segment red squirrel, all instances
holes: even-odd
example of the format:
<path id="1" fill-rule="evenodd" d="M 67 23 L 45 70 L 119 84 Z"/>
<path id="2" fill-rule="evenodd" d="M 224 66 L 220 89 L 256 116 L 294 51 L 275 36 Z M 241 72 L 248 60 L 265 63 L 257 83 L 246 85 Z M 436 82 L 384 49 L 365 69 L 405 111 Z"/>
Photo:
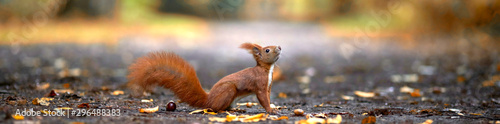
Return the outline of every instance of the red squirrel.
<path id="1" fill-rule="evenodd" d="M 239 47 L 249 51 L 253 56 L 257 63 L 255 67 L 248 68 L 226 76 L 217 82 L 208 93 L 203 90 L 199 80 L 193 67 L 187 62 L 179 56 L 170 52 L 156 52 L 150 53 L 146 56 L 138 58 L 135 63 L 129 66 L 129 74 L 127 77 L 129 80 L 129 87 L 136 92 L 148 91 L 155 86 L 161 86 L 172 91 L 180 100 L 194 107 L 205 108 L 209 108 L 215 111 L 219 111 L 229 109 L 234 100 L 251 94 L 255 94 L 261 104 L 268 113 L 276 113 L 270 106 L 270 95 L 272 84 L 273 71 L 275 66 L 275 62 L 279 59 L 281 52 L 281 46 L 271 46 L 261 47 L 259 44 L 245 43 Z"/>

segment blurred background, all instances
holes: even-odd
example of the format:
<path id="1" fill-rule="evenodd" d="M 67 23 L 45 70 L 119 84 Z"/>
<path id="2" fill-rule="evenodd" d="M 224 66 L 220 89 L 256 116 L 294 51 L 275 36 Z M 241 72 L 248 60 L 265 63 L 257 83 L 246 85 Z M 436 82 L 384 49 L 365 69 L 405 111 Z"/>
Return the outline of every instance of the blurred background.
<path id="1" fill-rule="evenodd" d="M 59 84 L 69 83 L 82 90 L 105 86 L 118 87 L 126 83 L 127 66 L 133 63 L 135 59 L 151 51 L 163 50 L 172 51 L 182 56 L 195 67 L 203 87 L 208 89 L 217 81 L 224 76 L 255 64 L 251 56 L 244 50 L 238 48 L 241 43 L 250 42 L 265 45 L 280 45 L 284 50 L 278 64 L 281 68 L 281 72 L 273 87 L 273 92 L 283 92 L 289 95 L 309 95 L 327 98 L 340 98 L 341 94 L 354 95 L 352 91 L 357 90 L 375 92 L 382 96 L 390 96 L 397 87 L 408 86 L 432 90 L 447 87 L 451 94 L 470 95 L 479 101 L 482 99 L 499 98 L 500 76 L 499 38 L 500 34 L 500 0 L 444 0 L 440 1 L 428 0 L 298 0 L 154 0 L 21 0 L 0 0 L 0 84 L 3 89 L 23 89 L 27 87 L 35 87 L 42 83 Z M 452 96 L 448 99 L 462 99 L 457 96 Z M 55 87 L 63 87 L 60 85 L 51 85 Z"/>

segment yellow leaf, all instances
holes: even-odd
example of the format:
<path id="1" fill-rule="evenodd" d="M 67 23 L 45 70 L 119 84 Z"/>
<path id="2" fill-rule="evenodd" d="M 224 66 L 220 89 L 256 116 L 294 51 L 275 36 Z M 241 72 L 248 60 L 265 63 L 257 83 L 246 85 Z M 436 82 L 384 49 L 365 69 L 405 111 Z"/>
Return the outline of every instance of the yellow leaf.
<path id="1" fill-rule="evenodd" d="M 429 119 L 424 122 L 420 124 L 432 124 L 433 122 L 433 120 Z"/>
<path id="2" fill-rule="evenodd" d="M 336 116 L 338 117 L 334 118 L 336 119 L 330 118 L 327 119 L 327 123 L 341 123 L 342 119 L 343 118 L 339 115 Z"/>
<path id="3" fill-rule="evenodd" d="M 257 115 L 250 116 L 246 118 L 243 119 L 249 120 L 258 118 L 262 118 L 264 115 L 264 113 L 259 113 L 261 114 L 255 114 Z"/>
<path id="4" fill-rule="evenodd" d="M 116 90 L 112 92 L 112 95 L 120 95 L 124 94 L 124 91 L 118 90 Z"/>
<path id="5" fill-rule="evenodd" d="M 158 111 L 159 107 L 160 106 L 157 106 L 153 108 L 143 108 L 139 109 L 139 112 L 144 113 L 153 113 L 157 111 Z"/>
<path id="6" fill-rule="evenodd" d="M 142 99 L 141 102 L 153 102 L 153 99 L 148 99 L 150 100 L 144 99 Z"/>
<path id="7" fill-rule="evenodd" d="M 12 115 L 12 117 L 16 120 L 23 120 L 24 118 L 24 116 L 19 115 L 15 114 L 17 115 Z"/>
<path id="8" fill-rule="evenodd" d="M 321 124 L 326 123 L 325 119 L 319 118 L 318 118 L 309 118 L 309 120 L 308 118 L 306 122 L 310 124 L 323 123 Z"/>
<path id="9" fill-rule="evenodd" d="M 195 114 L 200 113 L 205 111 L 202 109 L 199 110 L 196 110 L 189 113 L 190 114 Z"/>
<path id="10" fill-rule="evenodd" d="M 375 93 L 371 92 L 366 92 L 358 91 L 354 91 L 354 95 L 355 94 L 360 97 L 371 98 L 369 97 L 374 97 L 375 95 Z"/>
<path id="11" fill-rule="evenodd" d="M 236 119 L 238 117 L 236 115 L 228 114 L 226 117 L 227 122 L 230 122 Z"/>
<path id="12" fill-rule="evenodd" d="M 226 118 L 212 117 L 207 118 L 209 119 L 209 121 L 223 122 L 226 122 L 227 119 Z"/>
<path id="13" fill-rule="evenodd" d="M 274 119 L 271 120 L 284 120 L 284 119 L 288 120 L 289 118 L 286 116 L 281 116 L 281 117 Z"/>
<path id="14" fill-rule="evenodd" d="M 204 109 L 203 112 L 206 114 L 216 115 L 218 113 L 212 112 L 208 112 L 208 109 Z"/>

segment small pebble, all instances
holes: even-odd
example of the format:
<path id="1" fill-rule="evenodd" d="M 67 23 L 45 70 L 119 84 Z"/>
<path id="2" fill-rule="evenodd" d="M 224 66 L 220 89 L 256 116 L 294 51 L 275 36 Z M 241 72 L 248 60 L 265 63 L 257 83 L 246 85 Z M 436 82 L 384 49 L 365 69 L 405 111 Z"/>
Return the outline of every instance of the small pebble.
<path id="1" fill-rule="evenodd" d="M 301 109 L 295 109 L 294 112 L 294 114 L 298 116 L 302 116 L 304 113 L 305 112 Z"/>

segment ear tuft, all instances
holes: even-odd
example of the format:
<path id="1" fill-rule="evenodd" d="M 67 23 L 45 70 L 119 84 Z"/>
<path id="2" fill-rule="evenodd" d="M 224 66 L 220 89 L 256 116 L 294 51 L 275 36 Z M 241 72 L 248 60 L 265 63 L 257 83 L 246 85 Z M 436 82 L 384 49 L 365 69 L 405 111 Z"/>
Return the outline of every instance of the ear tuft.
<path id="1" fill-rule="evenodd" d="M 262 48 L 261 46 L 257 44 L 248 43 L 244 43 L 239 47 L 247 50 L 251 53 L 254 54 L 258 54 L 259 52 Z"/>
<path id="2" fill-rule="evenodd" d="M 243 43 L 240 47 L 240 48 L 248 50 L 252 50 L 254 46 L 254 44 L 250 43 Z"/>

